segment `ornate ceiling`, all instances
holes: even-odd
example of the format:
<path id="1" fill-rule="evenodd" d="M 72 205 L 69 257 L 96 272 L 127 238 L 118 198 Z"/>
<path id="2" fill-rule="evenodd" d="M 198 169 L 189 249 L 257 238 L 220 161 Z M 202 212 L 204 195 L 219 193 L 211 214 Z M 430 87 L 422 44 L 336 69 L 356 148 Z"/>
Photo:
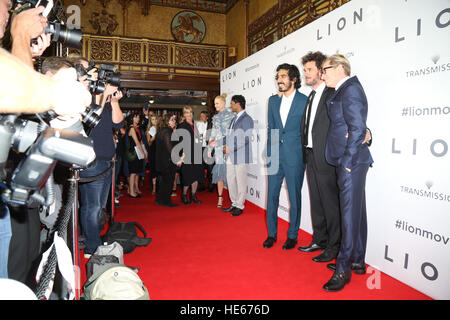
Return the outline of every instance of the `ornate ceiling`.
<path id="1" fill-rule="evenodd" d="M 173 7 L 195 10 L 206 11 L 218 13 L 227 13 L 239 0 L 119 0 L 119 2 L 124 8 L 133 1 L 139 2 L 142 7 L 143 14 L 148 14 L 148 11 L 151 10 L 151 5 L 155 5 Z M 100 3 L 105 7 L 112 0 L 96 0 Z M 79 0 L 83 5 L 86 4 L 87 0 Z"/>

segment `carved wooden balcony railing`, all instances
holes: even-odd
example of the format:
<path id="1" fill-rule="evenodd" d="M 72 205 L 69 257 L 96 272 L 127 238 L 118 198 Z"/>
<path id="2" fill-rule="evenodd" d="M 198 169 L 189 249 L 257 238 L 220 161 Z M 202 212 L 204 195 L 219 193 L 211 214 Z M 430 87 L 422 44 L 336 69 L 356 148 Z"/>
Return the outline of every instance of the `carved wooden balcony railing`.
<path id="1" fill-rule="evenodd" d="M 178 42 L 114 36 L 106 36 L 83 34 L 81 54 L 89 60 L 99 64 L 111 64 L 116 66 L 116 71 L 122 73 L 122 78 L 130 80 L 176 80 L 187 76 L 191 78 L 208 78 L 218 84 L 220 72 L 226 67 L 227 46 L 182 43 Z"/>
<path id="2" fill-rule="evenodd" d="M 177 42 L 133 38 L 114 36 L 104 36 L 85 34 L 83 36 L 83 55 L 91 61 L 98 63 L 108 63 L 116 65 L 119 71 L 146 72 L 194 74 L 208 76 L 217 76 L 220 71 L 225 68 L 227 47 L 223 46 L 179 43 Z"/>
<path id="3" fill-rule="evenodd" d="M 350 0 L 278 0 L 279 3 L 271 8 L 262 16 L 248 26 L 248 48 L 250 55 L 264 48 L 287 35 L 295 31 L 309 23 L 319 18 L 325 14 L 350 1 Z"/>

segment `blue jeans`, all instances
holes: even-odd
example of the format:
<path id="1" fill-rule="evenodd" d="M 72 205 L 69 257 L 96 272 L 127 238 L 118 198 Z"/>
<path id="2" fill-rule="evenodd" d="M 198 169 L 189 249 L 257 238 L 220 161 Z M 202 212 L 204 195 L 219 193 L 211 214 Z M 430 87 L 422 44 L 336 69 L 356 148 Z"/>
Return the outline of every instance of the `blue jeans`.
<path id="1" fill-rule="evenodd" d="M 86 183 L 80 183 L 79 187 L 80 195 L 80 220 L 83 233 L 86 239 L 84 253 L 87 254 L 93 254 L 97 248 L 97 247 L 101 245 L 99 217 L 102 210 L 106 205 L 111 186 L 112 174 L 111 170 L 107 174 L 99 179 Z M 80 171 L 80 177 L 83 178 L 92 177 L 100 174 L 110 167 L 109 161 L 101 160 L 96 160 L 90 167 L 84 170 Z"/>
<path id="2" fill-rule="evenodd" d="M 0 278 L 8 278 L 8 261 L 10 240 L 12 235 L 11 227 L 10 216 L 9 210 L 6 204 L 0 203 Z"/>

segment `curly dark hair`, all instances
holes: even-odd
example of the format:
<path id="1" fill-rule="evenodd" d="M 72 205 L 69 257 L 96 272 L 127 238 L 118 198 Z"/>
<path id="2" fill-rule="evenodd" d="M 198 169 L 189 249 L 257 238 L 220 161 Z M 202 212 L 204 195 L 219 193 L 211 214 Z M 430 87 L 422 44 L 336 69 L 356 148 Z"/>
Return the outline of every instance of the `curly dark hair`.
<path id="1" fill-rule="evenodd" d="M 299 69 L 294 65 L 288 64 L 289 63 L 285 63 L 280 65 L 279 65 L 276 70 L 277 72 L 282 69 L 288 71 L 288 74 L 291 81 L 293 81 L 295 77 L 295 82 L 294 85 L 295 89 L 297 89 L 301 87 L 301 81 Z"/>
<path id="2" fill-rule="evenodd" d="M 321 52 L 319 51 L 313 52 L 311 51 L 306 54 L 306 55 L 302 57 L 301 61 L 302 65 L 304 65 L 309 62 L 314 61 L 316 65 L 316 66 L 319 70 L 326 59 L 328 57 Z"/>

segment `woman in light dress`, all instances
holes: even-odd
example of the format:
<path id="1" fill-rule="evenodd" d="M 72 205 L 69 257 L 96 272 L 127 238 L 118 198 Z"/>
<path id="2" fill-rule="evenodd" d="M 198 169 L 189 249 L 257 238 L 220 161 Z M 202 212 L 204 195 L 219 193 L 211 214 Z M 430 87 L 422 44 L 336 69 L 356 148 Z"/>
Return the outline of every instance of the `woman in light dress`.
<path id="1" fill-rule="evenodd" d="M 222 207 L 223 197 L 222 197 L 224 185 L 226 184 L 226 164 L 224 158 L 222 140 L 226 135 L 234 115 L 231 111 L 226 108 L 226 93 L 218 96 L 214 99 L 214 104 L 217 114 L 212 117 L 212 127 L 209 145 L 209 152 L 211 153 L 214 148 L 214 155 L 215 163 L 212 172 L 212 183 L 217 184 L 218 194 L 218 202 L 217 207 Z"/>

